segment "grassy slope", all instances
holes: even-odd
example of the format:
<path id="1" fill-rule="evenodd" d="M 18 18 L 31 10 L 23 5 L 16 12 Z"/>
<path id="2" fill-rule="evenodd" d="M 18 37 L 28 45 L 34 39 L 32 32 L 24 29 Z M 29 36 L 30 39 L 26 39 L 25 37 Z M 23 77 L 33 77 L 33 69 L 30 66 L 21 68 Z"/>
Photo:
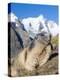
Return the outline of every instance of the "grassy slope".
<path id="1" fill-rule="evenodd" d="M 56 37 L 52 38 L 51 42 L 53 43 L 51 44 L 55 44 L 58 45 L 59 41 L 59 36 L 57 35 Z"/>

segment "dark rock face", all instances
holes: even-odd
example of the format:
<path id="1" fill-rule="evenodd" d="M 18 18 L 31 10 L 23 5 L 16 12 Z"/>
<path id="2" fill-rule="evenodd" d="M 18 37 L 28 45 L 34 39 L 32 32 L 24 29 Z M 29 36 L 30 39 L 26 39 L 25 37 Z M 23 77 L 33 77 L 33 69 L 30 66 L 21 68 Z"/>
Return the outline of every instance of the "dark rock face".
<path id="1" fill-rule="evenodd" d="M 10 57 L 14 57 L 15 55 L 19 53 L 19 51 L 20 51 L 24 48 L 28 46 L 30 44 L 31 40 L 28 35 L 26 31 L 22 28 L 24 26 L 22 25 L 21 27 L 21 25 L 18 27 L 17 28 L 15 23 L 8 23 L 8 41 L 9 53 Z"/>
<path id="2" fill-rule="evenodd" d="M 18 28 L 17 26 L 16 28 L 16 23 L 11 22 L 9 23 L 8 24 L 8 30 L 9 28 L 8 32 L 9 30 L 8 35 L 9 41 L 8 39 L 9 43 L 8 43 L 10 48 L 8 49 L 10 49 L 9 53 L 11 54 L 11 58 L 12 57 L 19 53 L 19 51 L 20 51 L 24 48 L 28 46 L 31 46 L 29 47 L 33 46 L 33 43 L 34 45 L 36 41 L 40 41 L 40 40 L 44 42 L 44 41 L 47 42 L 48 42 L 48 37 L 45 36 L 43 32 L 43 34 L 37 34 L 35 38 L 34 39 L 30 38 L 28 33 L 26 31 L 25 32 L 24 25 L 20 23 Z"/>

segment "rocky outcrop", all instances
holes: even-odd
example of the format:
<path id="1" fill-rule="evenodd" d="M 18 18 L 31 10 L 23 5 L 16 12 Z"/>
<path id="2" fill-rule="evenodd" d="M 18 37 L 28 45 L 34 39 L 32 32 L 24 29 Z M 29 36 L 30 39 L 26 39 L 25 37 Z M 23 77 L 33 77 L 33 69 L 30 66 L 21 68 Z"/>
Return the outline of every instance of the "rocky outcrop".
<path id="1" fill-rule="evenodd" d="M 20 52 L 25 48 L 30 45 L 29 49 L 30 48 L 31 50 L 33 46 L 34 48 L 35 42 L 34 44 L 36 38 L 36 41 L 39 40 L 44 41 L 44 38 L 47 43 L 46 39 L 47 40 L 50 38 L 43 36 L 45 35 L 40 35 L 40 34 L 36 36 L 34 40 L 30 38 L 28 33 L 24 30 L 25 29 L 21 27 L 24 25 L 21 25 L 18 27 L 17 28 L 15 23 L 8 23 L 8 27 L 9 25 L 8 29 L 9 33 L 8 34 L 8 40 L 9 38 L 8 43 L 9 53 L 8 58 L 11 59 L 17 56 L 19 53 Z M 58 73 L 58 46 L 54 46 L 57 48 L 54 48 L 53 53 L 52 51 L 51 55 L 46 64 L 42 65 L 42 67 L 38 67 L 35 71 L 31 72 L 27 72 L 26 70 L 22 69 L 21 70 L 17 69 L 17 73 L 18 71 L 17 76 L 20 76 L 33 75 L 38 75 L 51 74 L 57 74 Z M 9 66 L 11 67 L 11 63 Z M 15 71 L 14 67 L 13 70 Z M 42 36 L 42 40 L 41 39 Z M 57 52 L 55 52 L 56 50 Z"/>
<path id="2" fill-rule="evenodd" d="M 8 23 L 8 37 L 9 41 L 8 39 L 9 43 L 8 41 L 9 47 L 9 52 L 11 56 L 12 57 L 13 57 L 19 53 L 19 51 L 20 51 L 24 48 L 28 46 L 30 44 L 31 40 L 29 37 L 27 32 L 23 30 L 23 27 L 22 29 L 23 25 L 22 26 L 21 28 L 20 26 L 18 27 L 17 28 L 15 23 Z"/>

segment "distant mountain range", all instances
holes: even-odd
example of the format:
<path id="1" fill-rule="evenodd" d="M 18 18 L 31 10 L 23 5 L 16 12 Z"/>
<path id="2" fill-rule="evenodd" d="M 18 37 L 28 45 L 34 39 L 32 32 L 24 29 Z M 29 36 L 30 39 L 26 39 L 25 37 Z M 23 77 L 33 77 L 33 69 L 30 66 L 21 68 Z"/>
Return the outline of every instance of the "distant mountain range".
<path id="1" fill-rule="evenodd" d="M 29 36 L 32 38 L 34 38 L 37 34 L 42 33 L 45 35 L 49 35 L 50 33 L 53 37 L 57 35 L 58 35 L 59 31 L 59 27 L 58 26 L 54 21 L 45 19 L 43 16 L 44 15 L 41 15 L 37 17 L 32 17 L 34 18 L 31 17 L 25 18 L 21 20 L 13 13 L 9 13 L 8 16 L 8 22 L 15 23 L 16 26 L 14 27 L 20 27 L 28 32 Z"/>

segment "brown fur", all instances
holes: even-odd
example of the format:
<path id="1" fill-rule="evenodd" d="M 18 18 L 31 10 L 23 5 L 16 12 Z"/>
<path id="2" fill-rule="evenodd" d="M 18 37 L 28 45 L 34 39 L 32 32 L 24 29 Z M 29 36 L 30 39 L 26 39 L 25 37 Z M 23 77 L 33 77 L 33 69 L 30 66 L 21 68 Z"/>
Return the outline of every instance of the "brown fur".
<path id="1" fill-rule="evenodd" d="M 18 68 L 20 70 L 20 69 L 26 69 L 27 71 L 33 71 L 33 70 L 36 70 L 36 69 L 38 66 L 41 66 L 46 63 L 47 61 L 51 52 L 51 46 L 49 44 L 44 51 L 43 50 L 45 48 L 46 44 L 43 44 L 38 41 L 36 42 L 36 41 L 34 47 L 32 48 L 32 50 L 29 50 L 29 47 L 23 49 L 23 51 L 19 53 L 17 57 L 14 59 L 14 62 L 12 68 L 13 71 L 12 71 L 12 76 L 14 76 L 15 75 L 16 76 L 17 75 L 17 72 L 16 72 Z M 43 51 L 43 52 L 42 52 Z"/>

